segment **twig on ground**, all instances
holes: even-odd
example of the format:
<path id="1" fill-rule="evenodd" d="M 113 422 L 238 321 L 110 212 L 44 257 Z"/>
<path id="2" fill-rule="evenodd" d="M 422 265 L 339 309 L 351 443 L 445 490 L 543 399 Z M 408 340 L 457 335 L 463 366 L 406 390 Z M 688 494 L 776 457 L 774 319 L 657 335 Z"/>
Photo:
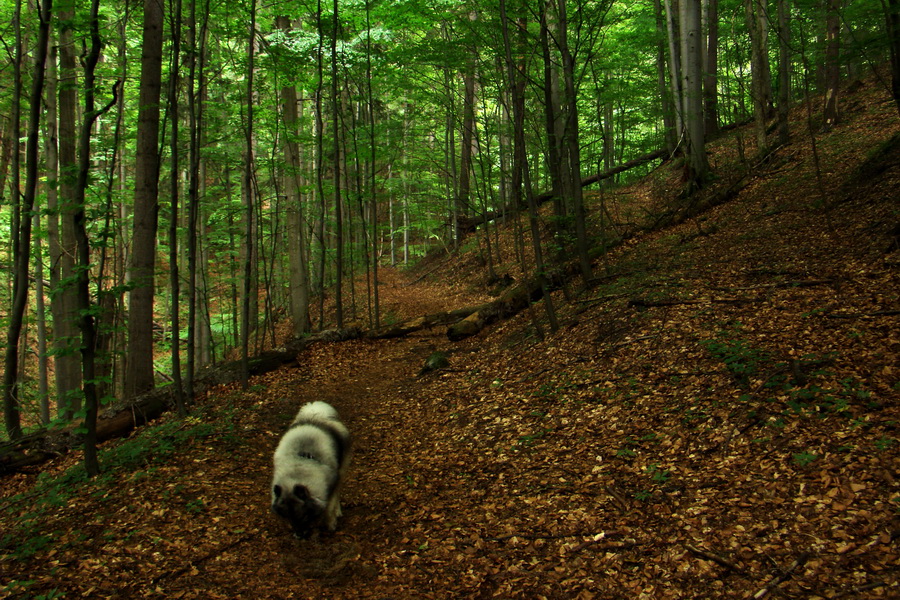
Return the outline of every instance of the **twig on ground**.
<path id="1" fill-rule="evenodd" d="M 805 552 L 798 557 L 788 568 L 769 581 L 766 585 L 750 597 L 753 600 L 759 600 L 766 597 L 775 590 L 775 588 L 792 576 L 793 572 L 806 563 L 811 553 Z"/>
<path id="2" fill-rule="evenodd" d="M 722 566 L 732 570 L 742 575 L 748 575 L 747 571 L 719 554 L 701 549 L 691 544 L 686 544 L 685 547 L 693 553 L 701 557 L 714 562 Z"/>

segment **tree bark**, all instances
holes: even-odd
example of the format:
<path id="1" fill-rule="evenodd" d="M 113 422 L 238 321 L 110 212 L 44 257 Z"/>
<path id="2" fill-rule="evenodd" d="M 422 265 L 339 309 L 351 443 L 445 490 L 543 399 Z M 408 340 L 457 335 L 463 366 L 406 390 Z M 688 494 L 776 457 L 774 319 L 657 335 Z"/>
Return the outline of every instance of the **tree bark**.
<path id="1" fill-rule="evenodd" d="M 840 20 L 841 0 L 827 0 L 827 6 L 825 30 L 826 45 L 825 52 L 825 87 L 824 124 L 827 130 L 833 127 L 837 124 L 839 117 L 839 109 L 838 105 L 840 74 L 839 56 L 840 52 Z"/>
<path id="2" fill-rule="evenodd" d="M 77 303 L 77 291 L 74 285 L 76 247 L 73 216 L 76 204 L 77 138 L 77 98 L 76 53 L 74 35 L 70 25 L 75 17 L 74 6 L 70 4 L 60 10 L 59 52 L 58 121 L 58 201 L 50 218 L 51 233 L 56 229 L 56 235 L 51 237 L 51 285 L 58 291 L 50 298 L 54 321 L 54 348 L 56 356 L 57 412 L 64 420 L 68 420 L 80 409 L 81 369 L 79 354 Z"/>
<path id="3" fill-rule="evenodd" d="M 255 324 L 256 312 L 250 308 L 256 304 L 251 297 L 255 297 L 253 282 L 254 264 L 256 256 L 253 250 L 255 246 L 254 225 L 255 220 L 253 175 L 254 163 L 254 83 L 256 46 L 255 42 L 257 9 L 256 0 L 250 0 L 250 20 L 248 34 L 246 86 L 245 163 L 242 178 L 242 184 L 245 207 L 245 232 L 244 243 L 245 251 L 243 269 L 243 283 L 241 309 L 241 388 L 247 389 L 249 382 L 249 345 L 252 326 L 251 318 Z"/>
<path id="4" fill-rule="evenodd" d="M 745 14 L 750 36 L 751 50 L 751 97 L 753 109 L 757 147 L 757 153 L 760 157 L 767 152 L 766 123 L 772 102 L 771 95 L 771 72 L 767 49 L 767 15 L 766 6 L 762 0 L 745 0 Z"/>
<path id="5" fill-rule="evenodd" d="M 290 283 L 290 303 L 294 337 L 299 337 L 310 332 L 309 301 L 310 295 L 308 267 L 309 263 L 305 221 L 303 216 L 302 181 L 302 166 L 299 145 L 296 140 L 298 133 L 300 114 L 296 89 L 293 85 L 284 85 L 282 89 L 283 109 L 283 119 L 285 127 L 284 149 L 286 168 L 284 183 L 287 205 L 287 239 L 289 259 Z M 286 16 L 279 16 L 276 21 L 279 28 L 286 32 L 290 31 L 290 19 Z"/>
<path id="6" fill-rule="evenodd" d="M 583 280 L 587 284 L 592 278 L 592 269 L 588 254 L 588 246 L 586 216 L 582 192 L 580 172 L 581 160 L 580 156 L 579 125 L 577 105 L 577 92 L 575 84 L 575 71 L 574 58 L 568 45 L 568 19 L 566 9 L 566 0 L 554 0 L 556 4 L 559 29 L 558 43 L 561 56 L 565 96 L 566 117 L 563 142 L 564 153 L 568 167 L 566 174 L 568 179 L 565 183 L 565 189 L 570 198 L 574 215 L 576 238 L 576 250 Z"/>
<path id="7" fill-rule="evenodd" d="M 778 139 L 779 145 L 786 145 L 790 140 L 789 116 L 790 102 L 790 67 L 791 63 L 789 9 L 786 0 L 777 0 L 779 50 L 778 69 L 778 106 L 777 110 L 778 122 Z"/>
<path id="8" fill-rule="evenodd" d="M 169 73 L 168 92 L 169 113 L 171 122 L 170 137 L 169 177 L 170 191 L 169 244 L 169 262 L 172 384 L 178 414 L 183 417 L 187 415 L 182 377 L 181 356 L 181 322 L 180 317 L 181 305 L 180 274 L 178 257 L 179 249 L 178 224 L 180 219 L 179 202 L 181 176 L 179 142 L 180 118 L 178 91 L 179 84 L 181 41 L 182 0 L 174 0 L 170 5 L 173 12 L 170 20 L 171 54 L 171 65 Z"/>
<path id="9" fill-rule="evenodd" d="M 26 146 L 26 181 L 21 203 L 16 203 L 19 209 L 18 227 L 13 229 L 15 246 L 14 265 L 13 301 L 10 309 L 5 360 L 5 371 L 2 384 L 5 423 L 8 437 L 15 439 L 22 435 L 19 407 L 19 345 L 25 310 L 27 304 L 32 222 L 31 213 L 34 207 L 38 177 L 38 151 L 42 94 L 45 75 L 45 66 L 48 48 L 52 0 L 42 0 L 39 12 L 39 26 L 31 91 L 29 97 L 30 107 Z"/>
<path id="10" fill-rule="evenodd" d="M 886 24 L 886 28 L 890 52 L 890 59 L 892 78 L 891 86 L 893 98 L 898 110 L 898 114 L 900 114 L 900 0 L 882 0 L 882 6 L 885 14 Z"/>
<path id="11" fill-rule="evenodd" d="M 154 387 L 153 346 L 153 320 L 156 238 L 158 222 L 159 130 L 163 28 L 163 3 L 158 0 L 144 0 L 144 15 L 138 115 L 137 144 L 135 159 L 135 183 L 131 267 L 131 285 L 128 324 L 128 338 L 126 358 L 125 396 L 130 397 L 138 395 Z"/>
<path id="12" fill-rule="evenodd" d="M 667 37 L 667 20 L 663 12 L 661 0 L 654 0 L 654 7 L 656 23 L 657 45 L 657 57 L 656 61 L 657 79 L 657 85 L 660 95 L 663 120 L 665 147 L 669 153 L 675 152 L 681 132 L 676 128 L 676 117 L 672 93 L 666 77 L 667 67 L 666 41 Z M 609 152 L 609 160 L 612 161 L 612 154 Z M 606 165 L 605 169 L 609 169 L 612 165 Z"/>
<path id="13" fill-rule="evenodd" d="M 681 0 L 680 11 L 680 23 L 682 70 L 682 86 L 684 119 L 686 138 L 686 152 L 687 180 L 691 188 L 701 187 L 706 180 L 709 167 L 705 149 L 704 122 L 703 117 L 701 63 L 702 64 L 700 20 L 700 0 Z"/>
<path id="14" fill-rule="evenodd" d="M 78 325 L 81 332 L 81 358 L 83 390 L 85 408 L 84 463 L 89 476 L 99 475 L 99 467 L 96 444 L 96 424 L 100 400 L 97 393 L 96 358 L 96 327 L 89 287 L 91 259 L 86 224 L 87 219 L 86 194 L 91 166 L 91 141 L 92 129 L 97 118 L 111 108 L 117 101 L 116 92 L 119 82 L 113 86 L 113 99 L 102 109 L 95 111 L 95 68 L 99 60 L 102 43 L 99 33 L 99 0 L 92 0 L 90 16 L 90 49 L 84 58 L 84 113 L 79 139 L 77 180 L 73 219 L 77 251 L 77 279 L 76 284 L 78 316 Z"/>
<path id="15" fill-rule="evenodd" d="M 338 328 L 343 327 L 343 277 L 344 265 L 343 252 L 344 248 L 342 199 L 341 190 L 341 168 L 340 135 L 341 131 L 340 114 L 341 101 L 339 94 L 337 41 L 340 33 L 339 4 L 338 0 L 333 0 L 331 51 L 331 91 L 333 130 L 333 182 L 334 188 L 336 261 L 335 278 L 335 300 L 336 322 Z"/>
<path id="16" fill-rule="evenodd" d="M 718 46 L 719 42 L 718 27 L 719 23 L 718 10 L 718 0 L 706 0 L 708 7 L 706 13 L 706 27 L 703 82 L 705 133 L 708 138 L 719 131 L 718 114 Z"/>

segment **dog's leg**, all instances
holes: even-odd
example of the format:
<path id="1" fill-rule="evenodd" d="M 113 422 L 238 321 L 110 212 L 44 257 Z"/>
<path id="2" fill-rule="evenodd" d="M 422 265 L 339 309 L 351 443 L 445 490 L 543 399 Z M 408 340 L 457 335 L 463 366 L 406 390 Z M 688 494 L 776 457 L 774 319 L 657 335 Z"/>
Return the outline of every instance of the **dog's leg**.
<path id="1" fill-rule="evenodd" d="M 337 528 L 337 520 L 341 515 L 339 495 L 336 491 L 329 500 L 326 509 L 326 525 L 329 531 L 334 532 Z"/>

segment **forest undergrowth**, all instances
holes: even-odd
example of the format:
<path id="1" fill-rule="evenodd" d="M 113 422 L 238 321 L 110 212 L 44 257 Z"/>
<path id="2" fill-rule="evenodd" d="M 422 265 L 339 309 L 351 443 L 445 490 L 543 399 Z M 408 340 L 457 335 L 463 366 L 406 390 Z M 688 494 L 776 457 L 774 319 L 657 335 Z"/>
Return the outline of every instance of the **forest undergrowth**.
<path id="1" fill-rule="evenodd" d="M 645 231 L 678 175 L 668 163 L 637 184 L 591 196 L 606 209 L 594 225 L 630 235 L 594 264 L 596 280 L 589 289 L 574 281 L 555 294 L 562 328 L 551 333 L 541 303 L 462 342 L 449 342 L 440 327 L 395 339 L 313 344 L 292 365 L 252 380 L 249 391 L 224 386 L 198 400 L 188 420 L 167 416 L 102 449 L 103 475 L 85 481 L 77 452 L 3 480 L 0 519 L 0 598 L 855 598 L 888 598 L 900 596 L 900 208 L 900 123 L 883 90 L 870 83 L 846 101 L 843 124 L 819 138 L 815 157 L 804 134 L 756 168 L 737 197 L 675 227 Z M 355 436 L 355 450 L 339 531 L 299 542 L 268 509 L 271 453 L 300 403 L 320 398 L 336 405 Z M 482 248 L 473 240 L 457 258 L 436 257 L 408 271 L 383 270 L 382 309 L 397 321 L 489 300 Z M 724 181 L 741 170 L 741 130 L 715 143 L 711 158 Z M 498 230 L 501 273 L 517 279 L 511 230 Z M 450 366 L 423 373 L 423 362 L 437 350 L 446 354 Z M 794 127 L 803 130 L 805 114 L 798 109 Z"/>

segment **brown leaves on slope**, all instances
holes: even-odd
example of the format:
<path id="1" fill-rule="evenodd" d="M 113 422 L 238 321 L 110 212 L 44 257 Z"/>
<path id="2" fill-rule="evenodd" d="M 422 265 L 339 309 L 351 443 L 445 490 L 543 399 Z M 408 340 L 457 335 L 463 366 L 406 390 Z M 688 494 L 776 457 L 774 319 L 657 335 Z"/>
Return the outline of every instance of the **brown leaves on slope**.
<path id="1" fill-rule="evenodd" d="M 230 387 L 211 394 L 193 420 L 143 429 L 150 450 L 94 487 L 71 484 L 70 494 L 35 517 L 34 476 L 4 481 L 2 579 L 3 595 L 16 598 L 61 591 L 69 597 L 226 598 L 891 598 L 900 589 L 900 387 L 898 247 L 891 247 L 900 159 L 889 157 L 883 170 L 853 188 L 840 187 L 864 154 L 864 139 L 886 139 L 897 130 L 896 118 L 870 103 L 843 126 L 852 133 L 823 140 L 819 155 L 832 195 L 822 199 L 801 141 L 792 147 L 789 162 L 756 177 L 739 198 L 688 223 L 629 242 L 596 265 L 601 285 L 568 301 L 559 295 L 563 328 L 541 342 L 528 311 L 455 345 L 436 330 L 392 340 L 318 344 L 298 356 L 298 366 L 255 379 L 248 393 Z M 356 437 L 340 531 L 300 542 L 267 510 L 271 453 L 298 405 L 314 398 L 335 403 Z M 402 274 L 385 271 L 384 306 L 399 319 L 483 301 L 482 293 L 449 273 L 407 287 Z M 424 359 L 438 349 L 449 354 L 450 367 L 418 377 Z M 59 472 L 76 458 L 70 456 L 53 467 Z"/>

